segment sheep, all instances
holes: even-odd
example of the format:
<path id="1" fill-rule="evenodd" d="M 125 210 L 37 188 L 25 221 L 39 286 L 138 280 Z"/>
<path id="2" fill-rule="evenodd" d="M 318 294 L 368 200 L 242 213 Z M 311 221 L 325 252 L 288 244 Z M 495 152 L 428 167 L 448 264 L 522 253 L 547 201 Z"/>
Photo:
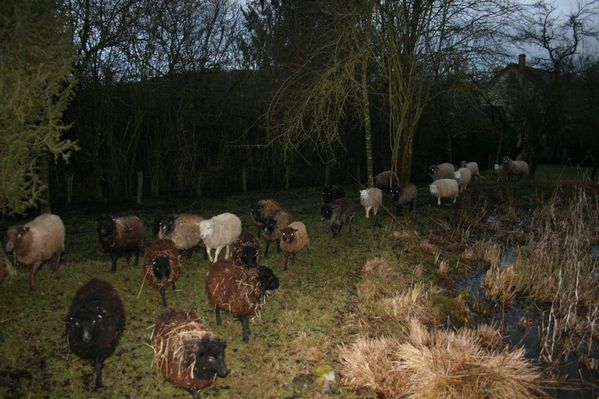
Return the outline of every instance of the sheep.
<path id="1" fill-rule="evenodd" d="M 460 165 L 462 167 L 466 167 L 471 170 L 470 171 L 473 179 L 476 178 L 480 178 L 480 175 L 478 163 L 473 161 L 471 162 L 462 161 Z"/>
<path id="2" fill-rule="evenodd" d="M 458 183 L 459 188 L 461 192 L 465 191 L 472 178 L 472 174 L 470 169 L 466 167 L 462 167 L 455 172 L 454 173 L 454 177 Z"/>
<path id="3" fill-rule="evenodd" d="M 439 179 L 430 184 L 429 189 L 431 194 L 437 198 L 437 204 L 441 206 L 441 198 L 452 198 L 455 204 L 457 198 L 459 194 L 459 189 L 458 182 L 453 179 L 445 179 Z"/>
<path id="4" fill-rule="evenodd" d="M 278 288 L 279 284 L 278 278 L 269 268 L 261 266 L 257 268 L 246 268 L 229 260 L 222 260 L 210 265 L 206 276 L 205 287 L 209 303 L 214 308 L 216 321 L 219 326 L 222 322 L 220 311 L 225 310 L 236 316 L 242 322 L 243 336 L 243 341 L 248 342 L 250 333 L 249 324 L 249 318 L 257 314 L 263 304 L 268 291 Z"/>
<path id="5" fill-rule="evenodd" d="M 514 176 L 518 176 L 521 178 L 529 176 L 529 169 L 528 164 L 524 161 L 512 160 L 507 156 L 503 158 L 503 167 L 505 168 L 508 177 Z"/>
<path id="6" fill-rule="evenodd" d="M 294 263 L 296 254 L 305 248 L 310 252 L 309 239 L 305 224 L 299 221 L 294 221 L 285 228 L 281 230 L 281 239 L 279 245 L 285 257 L 284 266 L 284 270 L 287 270 L 287 265 L 289 256 L 293 257 L 291 258 Z"/>
<path id="7" fill-rule="evenodd" d="M 36 274 L 43 262 L 50 261 L 53 273 L 57 272 L 60 265 L 61 256 L 64 250 L 65 230 L 64 224 L 59 216 L 52 214 L 42 214 L 24 225 L 10 226 L 7 232 L 6 249 L 8 253 L 14 252 L 17 261 L 30 267 L 30 289 L 35 290 L 35 278 Z"/>
<path id="8" fill-rule="evenodd" d="M 239 217 L 231 213 L 223 213 L 206 220 L 201 221 L 199 225 L 200 237 L 204 242 L 210 262 L 215 263 L 222 248 L 226 246 L 226 251 L 225 258 L 229 258 L 230 252 L 230 245 L 237 239 L 241 232 L 241 221 Z M 215 254 L 213 259 L 211 253 L 211 248 L 215 248 Z"/>
<path id="9" fill-rule="evenodd" d="M 261 200 L 253 204 L 250 208 L 250 215 L 252 222 L 258 227 L 257 234 L 260 234 L 261 229 L 267 218 L 272 216 L 282 209 L 279 203 L 271 199 L 264 199 L 266 200 Z"/>
<path id="10" fill-rule="evenodd" d="M 173 241 L 169 239 L 157 239 L 151 243 L 145 252 L 144 257 L 144 276 L 154 288 L 159 290 L 162 300 L 162 305 L 167 307 L 166 296 L 166 287 L 171 286 L 176 290 L 176 283 L 181 271 L 181 267 L 179 251 Z"/>
<path id="11" fill-rule="evenodd" d="M 261 232 L 265 240 L 266 244 L 265 252 L 263 257 L 267 257 L 269 248 L 272 241 L 276 242 L 277 250 L 280 250 L 279 244 L 281 235 L 280 236 L 280 231 L 288 226 L 292 219 L 291 214 L 283 210 L 280 210 L 272 216 L 268 217 L 262 227 Z"/>
<path id="12" fill-rule="evenodd" d="M 190 257 L 194 249 L 199 247 L 204 248 L 204 244 L 200 236 L 199 223 L 205 218 L 197 214 L 185 213 L 180 214 L 171 214 L 166 216 L 159 221 L 159 227 L 156 235 L 160 239 L 168 239 L 172 240 L 176 248 L 180 251 L 185 251 Z"/>
<path id="13" fill-rule="evenodd" d="M 381 189 L 377 188 L 370 188 L 368 189 L 360 190 L 360 203 L 365 209 L 366 214 L 366 218 L 369 218 L 369 213 L 372 208 L 375 216 L 376 216 L 379 206 L 381 206 L 383 201 L 382 197 L 382 193 Z"/>
<path id="14" fill-rule="evenodd" d="M 455 168 L 453 164 L 449 163 L 443 163 L 436 165 L 431 165 L 429 168 L 429 174 L 433 181 L 444 178 L 449 178 L 453 179 L 454 177 Z"/>
<path id="15" fill-rule="evenodd" d="M 381 189 L 389 189 L 395 187 L 399 185 L 399 180 L 396 174 L 389 170 L 380 173 L 375 176 L 374 181 L 374 186 Z"/>
<path id="16" fill-rule="evenodd" d="M 335 184 L 331 185 L 327 185 L 323 187 L 322 194 L 322 198 L 324 203 L 326 204 L 336 199 L 345 197 L 345 192 L 343 188 L 339 185 Z"/>
<path id="17" fill-rule="evenodd" d="M 190 311 L 180 311 L 170 310 L 160 315 L 156 321 L 152 336 L 152 347 L 154 351 L 153 363 L 163 376 L 177 387 L 189 391 L 194 399 L 200 399 L 199 390 L 208 387 L 215 381 L 217 376 L 223 378 L 229 374 L 225 361 L 225 353 L 226 343 L 215 337 L 198 316 Z"/>
<path id="18" fill-rule="evenodd" d="M 260 241 L 257 236 L 245 230 L 242 230 L 239 236 L 232 245 L 232 259 L 236 264 L 245 266 L 246 267 L 258 267 L 260 256 Z"/>
<path id="19" fill-rule="evenodd" d="M 2 284 L 2 283 L 6 277 L 7 271 L 6 272 L 5 260 L 3 254 L 0 254 L 0 284 Z"/>
<path id="20" fill-rule="evenodd" d="M 107 282 L 93 277 L 89 282 L 78 289 L 71 303 L 66 320 L 66 333 L 70 350 L 83 359 L 92 361 L 95 369 L 95 390 L 102 388 L 102 371 L 104 360 L 113 353 L 116 347 L 119 337 L 125 326 L 125 313 L 122 302 L 116 290 Z"/>
<path id="21" fill-rule="evenodd" d="M 322 221 L 327 221 L 330 225 L 333 237 L 339 234 L 344 224 L 348 225 L 348 232 L 351 232 L 351 226 L 357 206 L 354 201 L 345 198 L 341 198 L 335 200 L 328 204 L 322 207 L 320 212 Z"/>
<path id="22" fill-rule="evenodd" d="M 493 174 L 497 177 L 498 182 L 502 180 L 507 180 L 508 176 L 507 177 L 507 172 L 504 166 L 496 163 L 495 162 L 493 170 Z"/>
<path id="23" fill-rule="evenodd" d="M 402 207 L 408 205 L 411 213 L 415 213 L 415 208 L 417 196 L 417 189 L 415 185 L 410 183 L 402 187 L 395 187 L 391 189 L 392 199 L 394 205 L 396 209 L 396 215 L 400 215 Z"/>
<path id="24" fill-rule="evenodd" d="M 97 219 L 97 229 L 99 242 L 104 251 L 110 255 L 112 263 L 111 272 L 117 272 L 117 258 L 125 256 L 128 263 L 130 263 L 131 255 L 135 254 L 135 259 L 134 263 L 138 265 L 139 255 L 143 252 L 144 228 L 142 221 L 136 216 L 131 216 L 115 217 L 108 215 L 103 215 Z"/>

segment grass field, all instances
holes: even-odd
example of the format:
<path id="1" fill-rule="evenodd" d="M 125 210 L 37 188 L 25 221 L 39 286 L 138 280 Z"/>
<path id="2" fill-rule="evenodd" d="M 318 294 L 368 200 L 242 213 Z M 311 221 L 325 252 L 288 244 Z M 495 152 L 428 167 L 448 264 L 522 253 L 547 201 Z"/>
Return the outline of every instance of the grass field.
<path id="1" fill-rule="evenodd" d="M 198 200 L 174 199 L 158 203 L 149 201 L 140 208 L 119 206 L 121 212 L 128 211 L 141 217 L 146 226 L 146 244 L 152 240 L 151 227 L 155 216 L 171 212 L 200 211 L 215 214 L 227 211 L 239 214 L 246 229 L 256 231 L 249 218 L 249 206 L 258 199 L 274 198 L 297 219 L 306 223 L 311 243 L 311 253 L 301 252 L 286 272 L 282 270 L 283 256 L 275 251 L 260 263 L 272 268 L 282 284 L 267 300 L 259 316 L 250 322 L 251 336 L 247 344 L 241 340 L 241 323 L 225 313 L 222 326 L 217 326 L 204 291 L 204 278 L 209 262 L 198 252 L 190 258 L 182 256 L 183 273 L 177 283 L 177 290 L 167 292 L 169 308 L 193 310 L 207 323 L 215 334 L 227 342 L 226 357 L 230 374 L 202 393 L 212 398 L 375 398 L 377 393 L 370 390 L 353 390 L 340 384 L 339 345 L 349 345 L 359 336 L 376 337 L 399 334 L 407 328 L 404 319 L 391 317 L 379 306 L 368 302 L 368 292 L 393 296 L 419 284 L 426 290 L 439 327 L 467 325 L 471 310 L 464 299 L 450 290 L 454 275 L 476 267 L 477 261 L 462 256 L 482 219 L 489 212 L 501 212 L 506 203 L 525 213 L 555 192 L 558 179 L 566 195 L 570 187 L 584 183 L 595 195 L 598 191 L 595 183 L 582 182 L 582 171 L 557 167 L 542 167 L 535 181 L 497 183 L 490 177 L 473 183 L 471 189 L 453 205 L 436 206 L 426 187 L 419 187 L 419 202 L 416 217 L 393 217 L 383 210 L 374 218 L 366 219 L 360 207 L 351 233 L 345 230 L 333 240 L 327 225 L 319 221 L 320 189 L 315 187 L 280 191 L 259 192 Z M 163 310 L 158 292 L 142 282 L 142 267 L 128 264 L 119 258 L 117 273 L 110 273 L 110 258 L 103 254 L 97 242 L 95 222 L 100 210 L 89 208 L 59 212 L 65 223 L 67 235 L 62 265 L 55 275 L 45 266 L 38 272 L 36 292 L 29 291 L 27 269 L 19 267 L 19 276 L 0 286 L 0 397 L 13 398 L 183 398 L 191 396 L 167 382 L 152 366 L 153 351 L 149 345 L 154 320 Z M 126 309 L 126 327 L 114 355 L 107 359 L 103 373 L 105 388 L 93 393 L 93 367 L 69 352 L 65 334 L 65 317 L 74 292 L 92 277 L 108 280 L 118 290 Z M 392 269 L 381 280 L 365 281 L 362 270 L 369 259 L 381 256 L 388 260 Z M 322 393 L 317 377 L 321 371 L 331 368 L 336 372 L 337 384 L 332 391 Z M 3 235 L 9 225 L 24 220 L 4 220 L 0 227 Z M 346 187 L 346 193 L 357 193 L 358 187 Z M 367 291 L 366 282 L 373 285 L 372 291 Z"/>

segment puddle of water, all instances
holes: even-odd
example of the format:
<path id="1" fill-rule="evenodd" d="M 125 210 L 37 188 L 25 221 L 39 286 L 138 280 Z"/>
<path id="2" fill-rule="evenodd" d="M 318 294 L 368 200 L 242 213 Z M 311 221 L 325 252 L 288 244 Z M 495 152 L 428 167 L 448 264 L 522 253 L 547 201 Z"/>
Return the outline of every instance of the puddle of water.
<path id="1" fill-rule="evenodd" d="M 599 244 L 596 244 L 591 246 L 590 254 L 592 258 L 599 258 Z"/>

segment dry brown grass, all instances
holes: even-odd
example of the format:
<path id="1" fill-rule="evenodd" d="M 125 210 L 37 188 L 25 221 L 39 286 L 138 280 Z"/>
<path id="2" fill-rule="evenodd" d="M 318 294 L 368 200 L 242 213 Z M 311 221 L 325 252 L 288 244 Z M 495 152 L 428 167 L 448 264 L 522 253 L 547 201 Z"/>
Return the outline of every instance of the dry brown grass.
<path id="1" fill-rule="evenodd" d="M 525 358 L 523 350 L 492 350 L 484 343 L 479 330 L 463 329 L 456 331 L 434 329 L 429 331 L 420 322 L 413 320 L 410 324 L 410 332 L 405 340 L 385 338 L 370 340 L 361 338 L 348 347 L 339 348 L 342 383 L 354 389 L 368 389 L 389 398 L 405 397 L 416 398 L 530 398 L 542 394 L 539 387 L 540 375 Z"/>
<path id="2" fill-rule="evenodd" d="M 379 302 L 380 309 L 392 320 L 397 322 L 404 326 L 408 326 L 411 319 L 416 319 L 427 326 L 437 326 L 439 323 L 439 313 L 435 307 L 431 299 L 431 295 L 439 291 L 433 286 L 428 287 L 422 284 L 416 284 L 415 286 L 392 297 L 384 298 Z"/>
<path id="3" fill-rule="evenodd" d="M 513 265 L 506 267 L 499 265 L 493 265 L 487 272 L 483 280 L 483 287 L 486 289 L 485 294 L 488 299 L 499 301 L 504 306 L 509 304 L 509 302 L 513 299 L 517 292 L 517 275 L 515 266 Z"/>

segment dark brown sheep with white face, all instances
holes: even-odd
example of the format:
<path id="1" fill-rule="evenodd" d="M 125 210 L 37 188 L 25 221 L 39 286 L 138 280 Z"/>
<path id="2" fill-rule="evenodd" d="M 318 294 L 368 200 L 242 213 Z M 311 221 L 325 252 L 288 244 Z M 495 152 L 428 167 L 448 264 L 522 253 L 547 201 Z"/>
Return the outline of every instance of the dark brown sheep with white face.
<path id="1" fill-rule="evenodd" d="M 243 330 L 243 340 L 248 342 L 250 333 L 249 326 L 249 319 L 258 313 L 263 305 L 263 300 L 268 291 L 278 288 L 279 284 L 278 279 L 269 268 L 261 266 L 257 268 L 246 268 L 229 260 L 221 260 L 216 263 L 211 264 L 206 275 L 206 291 L 209 303 L 215 310 L 216 323 L 221 325 L 221 316 L 220 311 L 224 310 L 233 314 L 241 321 Z"/>
<path id="2" fill-rule="evenodd" d="M 264 238 L 266 243 L 266 247 L 264 257 L 268 256 L 268 252 L 271 242 L 275 242 L 278 250 L 280 250 L 279 245 L 281 235 L 280 231 L 288 226 L 292 219 L 291 214 L 283 210 L 280 210 L 272 216 L 266 219 L 262 227 L 261 232 Z"/>
<path id="3" fill-rule="evenodd" d="M 169 381 L 179 388 L 189 391 L 194 399 L 200 399 L 199 390 L 207 387 L 213 384 L 217 377 L 226 377 L 228 373 L 225 361 L 225 353 L 226 343 L 214 336 L 197 315 L 190 311 L 177 311 L 171 310 L 160 315 L 155 324 L 152 341 L 152 346 L 154 350 L 154 359 L 153 363 Z"/>
<path id="4" fill-rule="evenodd" d="M 61 255 L 64 250 L 65 232 L 64 224 L 59 216 L 51 214 L 42 214 L 24 225 L 12 226 L 7 230 L 6 249 L 8 253 L 14 252 L 17 261 L 30 267 L 30 289 L 35 290 L 35 277 L 38 270 L 45 261 L 51 261 L 53 273 L 58 270 L 60 263 Z"/>
<path id="5" fill-rule="evenodd" d="M 144 230 L 144 226 L 140 219 L 136 216 L 113 217 L 109 215 L 102 215 L 97 222 L 97 227 L 99 242 L 104 251 L 111 256 L 112 264 L 111 272 L 116 272 L 117 268 L 116 264 L 119 257 L 125 256 L 128 262 L 130 262 L 131 256 L 135 254 L 135 264 L 138 263 L 139 256 L 143 250 Z"/>
<path id="6" fill-rule="evenodd" d="M 261 200 L 251 205 L 250 210 L 250 216 L 252 221 L 258 228 L 258 235 L 262 227 L 262 226 L 268 218 L 272 216 L 282 209 L 279 203 L 271 199 L 264 199 L 266 200 Z"/>
<path id="7" fill-rule="evenodd" d="M 236 264 L 245 266 L 246 267 L 257 267 L 260 259 L 260 241 L 257 236 L 243 229 L 237 240 L 232 245 L 232 259 Z"/>
<path id="8" fill-rule="evenodd" d="M 145 252 L 144 257 L 144 276 L 154 288 L 159 290 L 161 297 L 163 306 L 167 307 L 166 296 L 166 288 L 172 286 L 174 291 L 176 288 L 175 284 L 180 274 L 181 268 L 179 251 L 171 240 L 167 239 L 158 239 L 151 243 Z"/>
<path id="9" fill-rule="evenodd" d="M 69 309 L 67 316 L 66 334 L 67 334 L 70 350 L 83 359 L 93 361 L 96 376 L 95 385 L 96 389 L 102 387 L 102 371 L 104 360 L 113 353 L 125 325 L 125 314 L 122 302 L 116 290 L 107 282 L 99 279 L 93 278 L 76 292 Z"/>

